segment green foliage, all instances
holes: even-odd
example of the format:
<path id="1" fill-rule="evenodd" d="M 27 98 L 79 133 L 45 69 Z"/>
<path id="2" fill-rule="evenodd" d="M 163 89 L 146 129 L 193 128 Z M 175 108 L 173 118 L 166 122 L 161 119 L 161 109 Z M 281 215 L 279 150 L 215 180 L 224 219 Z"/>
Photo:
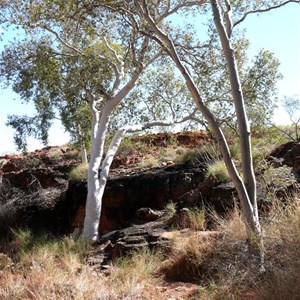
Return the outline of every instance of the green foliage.
<path id="1" fill-rule="evenodd" d="M 151 157 L 148 157 L 144 159 L 143 159 L 141 163 L 139 163 L 139 167 L 144 168 L 150 168 L 157 167 L 161 164 L 159 164 L 159 159 L 158 159 L 154 157 L 150 156 Z"/>
<path id="2" fill-rule="evenodd" d="M 72 170 L 69 175 L 69 179 L 72 180 L 78 180 L 83 181 L 87 180 L 87 177 L 88 165 L 83 163 L 81 164 L 80 164 L 74 168 Z"/>
<path id="3" fill-rule="evenodd" d="M 132 138 L 133 137 L 127 137 L 127 136 L 123 138 L 117 152 L 117 154 L 124 156 L 126 156 L 133 153 L 136 148 L 139 146 L 135 144 Z"/>
<path id="4" fill-rule="evenodd" d="M 282 189 L 296 183 L 296 179 L 292 168 L 287 166 L 283 166 L 278 168 L 275 168 L 271 166 L 269 166 L 264 173 L 263 176 L 266 186 L 270 191 L 274 192 L 277 190 Z"/>
<path id="5" fill-rule="evenodd" d="M 278 80 L 282 79 L 282 75 L 279 71 L 280 61 L 275 58 L 273 53 L 265 50 L 261 50 L 254 59 L 252 65 L 245 70 L 245 74 L 242 79 L 242 84 L 248 118 L 253 125 L 268 125 L 271 121 L 272 116 L 277 104 L 277 96 L 278 92 L 277 85 Z"/>
<path id="6" fill-rule="evenodd" d="M 285 111 L 288 113 L 291 122 L 292 122 L 294 129 L 294 135 L 287 131 L 283 132 L 288 135 L 291 139 L 298 141 L 300 140 L 299 128 L 300 118 L 300 97 L 297 95 L 292 96 L 294 97 L 289 97 L 285 96 L 283 102 L 282 100 Z"/>
<path id="7" fill-rule="evenodd" d="M 171 216 L 173 216 L 176 212 L 176 206 L 174 202 L 170 202 L 166 205 L 165 209 L 166 213 Z"/>
<path id="8" fill-rule="evenodd" d="M 38 115 L 34 117 L 22 116 L 12 115 L 8 116 L 6 125 L 13 127 L 15 130 L 14 137 L 14 141 L 18 149 L 23 152 L 27 152 L 27 139 L 30 135 L 35 138 L 40 139 L 45 146 L 48 142 L 48 131 L 51 125 L 52 112 L 46 113 L 45 112 L 41 115 Z"/>
<path id="9" fill-rule="evenodd" d="M 267 146 L 270 148 L 278 146 L 284 143 L 288 142 L 288 139 L 284 132 L 286 129 L 287 131 L 290 126 L 276 126 L 272 125 L 274 126 L 252 126 L 252 145 L 256 147 L 257 146 L 262 145 Z"/>
<path id="10" fill-rule="evenodd" d="M 46 233 L 33 234 L 30 230 L 26 229 L 21 230 L 14 231 L 14 238 L 17 245 L 17 253 L 20 259 L 28 257 L 30 255 L 38 255 L 46 251 L 58 257 L 67 255 L 70 253 L 77 255 L 79 258 L 83 258 L 89 248 L 90 245 L 87 240 L 82 237 L 76 240 L 71 237 L 56 238 Z"/>
<path id="11" fill-rule="evenodd" d="M 4 50 L 0 59 L 1 76 L 21 97 L 25 101 L 34 101 L 37 111 L 36 118 L 26 123 L 26 118 L 11 117 L 8 124 L 17 130 L 24 128 L 15 138 L 19 148 L 26 150 L 26 137 L 32 135 L 47 143 L 47 132 L 56 113 L 73 139 L 81 144 L 88 145 L 91 117 L 86 102 L 86 90 L 99 100 L 98 107 L 100 111 L 104 101 L 111 95 L 114 82 L 114 62 L 125 56 L 124 69 L 127 75 L 131 75 L 137 54 L 132 47 L 140 45 L 139 38 L 131 35 L 131 29 L 115 11 L 105 8 L 106 0 L 99 5 L 70 1 L 64 3 L 52 1 L 3 1 L 1 12 L 3 23 L 18 24 L 25 36 L 15 41 Z M 113 113 L 110 129 L 114 129 L 128 122 L 135 123 L 151 122 L 156 119 L 167 120 L 184 116 L 190 113 L 195 109 L 187 88 L 168 58 L 164 57 L 147 68 L 135 88 Z M 189 71 L 197 84 L 201 95 L 205 103 L 215 114 L 222 124 L 235 124 L 226 64 L 220 51 L 215 31 L 209 26 L 208 41 L 200 42 L 196 37 L 196 32 L 191 23 L 188 29 L 178 27 L 174 29 L 178 44 L 189 50 L 181 53 L 189 67 Z M 275 85 L 280 76 L 278 69 L 278 62 L 270 52 L 261 51 L 250 66 L 247 62 L 247 50 L 249 43 L 242 33 L 237 33 L 232 39 L 240 73 L 249 115 L 252 123 L 262 123 L 271 116 L 275 104 L 276 92 Z M 198 128 L 199 124 L 208 126 L 198 112 L 196 118 L 185 124 L 185 128 Z M 167 8 L 161 1 L 149 6 L 159 14 Z M 246 9 L 242 3 L 235 3 L 235 16 Z M 96 39 L 104 36 L 109 43 L 109 47 Z M 154 44 L 149 47 L 146 58 L 155 48 Z M 63 43 L 57 36 L 66 38 Z M 250 6 L 261 7 L 262 3 Z M 206 5 L 202 11 L 207 12 Z M 118 5 L 127 5 L 122 2 Z"/>
<path id="12" fill-rule="evenodd" d="M 13 44 L 2 52 L 0 60 L 1 72 L 1 77 L 5 78 L 6 82 L 12 86 L 13 90 L 21 96 L 21 99 L 34 102 L 37 113 L 35 117 L 26 117 L 10 116 L 8 120 L 8 125 L 12 126 L 16 131 L 15 140 L 18 147 L 23 150 L 26 150 L 26 140 L 27 136 L 33 136 L 40 139 L 46 144 L 48 136 L 48 131 L 52 121 L 56 116 L 55 112 L 57 111 L 64 127 L 70 134 L 73 139 L 82 143 L 88 143 L 91 121 L 91 115 L 85 99 L 85 90 L 87 89 L 96 94 L 102 93 L 106 91 L 110 83 L 111 73 L 104 64 L 98 57 L 94 48 L 97 48 L 97 44 L 89 48 L 89 56 L 66 53 L 64 50 L 60 52 L 52 46 L 49 40 L 43 39 L 38 40 L 33 40 Z"/>
<path id="13" fill-rule="evenodd" d="M 178 154 L 179 154 L 174 161 L 175 161 L 176 164 L 187 164 L 185 163 L 192 164 L 197 164 L 199 163 L 199 159 L 201 155 L 201 154 L 198 148 L 197 147 L 193 149 L 185 149 L 184 151 L 180 150 Z"/>
<path id="14" fill-rule="evenodd" d="M 213 176 L 218 178 L 218 180 L 222 182 L 226 182 L 230 181 L 230 177 L 227 170 L 226 166 L 223 160 L 216 160 L 216 161 L 211 164 L 210 163 L 207 167 L 207 170 L 205 175 L 208 179 L 209 176 Z"/>
<path id="15" fill-rule="evenodd" d="M 75 147 L 73 149 L 69 149 L 64 155 L 65 158 L 68 159 L 78 159 L 80 155 L 80 154 L 79 150 Z"/>

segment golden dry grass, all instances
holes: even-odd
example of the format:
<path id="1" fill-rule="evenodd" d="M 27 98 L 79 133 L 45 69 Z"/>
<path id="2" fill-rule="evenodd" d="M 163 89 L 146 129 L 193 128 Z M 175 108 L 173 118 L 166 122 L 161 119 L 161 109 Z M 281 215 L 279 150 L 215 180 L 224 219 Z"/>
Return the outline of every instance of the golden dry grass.
<path id="1" fill-rule="evenodd" d="M 275 205 L 264 227 L 264 231 L 266 254 L 266 265 L 267 271 L 262 284 L 257 286 L 257 299 L 299 299 L 300 295 L 300 209 L 300 199 L 298 196 L 294 202 L 287 206 L 280 204 Z"/>
<path id="2" fill-rule="evenodd" d="M 265 241 L 266 267 L 267 271 L 263 274 L 259 273 L 259 260 L 254 256 L 249 256 L 244 225 L 240 212 L 236 210 L 226 217 L 222 218 L 215 216 L 215 220 L 218 224 L 216 232 L 198 231 L 194 229 L 173 234 L 173 243 L 167 253 L 153 253 L 146 250 L 138 252 L 127 258 L 120 259 L 112 265 L 108 273 L 104 274 L 86 263 L 85 254 L 89 251 L 89 247 L 84 241 L 78 242 L 71 238 L 66 238 L 59 240 L 48 237 L 34 240 L 31 234 L 27 232 L 19 232 L 11 247 L 2 248 L 10 251 L 0 254 L 0 300 L 21 299 L 53 300 L 63 299 L 167 299 L 158 287 L 164 286 L 164 280 L 176 282 L 196 283 L 199 287 L 199 299 L 299 299 L 300 291 L 300 198 L 297 198 L 287 206 L 277 204 L 262 222 Z"/>
<path id="3" fill-rule="evenodd" d="M 218 224 L 218 234 L 213 233 L 204 237 L 198 234 L 183 237 L 177 234 L 169 259 L 164 262 L 161 270 L 168 280 L 195 282 L 199 284 L 201 299 L 299 299 L 300 289 L 300 199 L 295 199 L 291 206 L 275 205 L 269 216 L 263 221 L 266 268 L 266 273 L 259 273 L 259 259 L 249 252 L 244 224 L 240 213 L 237 209 L 225 218 L 214 217 Z"/>
<path id="4" fill-rule="evenodd" d="M 152 296 L 157 292 L 154 288 L 156 279 L 150 275 L 157 267 L 161 259 L 159 254 L 154 254 L 148 251 L 136 253 L 133 257 L 120 260 L 115 265 L 111 267 L 109 275 L 105 275 L 91 266 L 87 265 L 82 254 L 88 250 L 84 244 L 78 246 L 74 240 L 69 238 L 60 241 L 43 239 L 44 243 L 34 241 L 30 247 L 27 245 L 22 245 L 22 241 L 18 241 L 20 249 L 14 263 L 5 253 L 0 255 L 0 300 L 22 299 L 53 300 L 86 299 L 90 300 L 95 299 L 156 299 Z M 21 240 L 25 236 L 30 239 L 27 233 L 22 233 Z"/>

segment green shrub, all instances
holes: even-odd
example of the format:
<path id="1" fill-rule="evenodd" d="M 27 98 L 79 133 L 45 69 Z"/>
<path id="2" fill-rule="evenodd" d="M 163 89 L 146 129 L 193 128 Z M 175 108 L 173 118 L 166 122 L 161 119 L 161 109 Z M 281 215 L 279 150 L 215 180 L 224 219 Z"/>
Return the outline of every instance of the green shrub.
<path id="1" fill-rule="evenodd" d="M 228 171 L 224 162 L 225 161 L 219 160 L 217 160 L 211 164 L 207 166 L 206 177 L 207 178 L 212 175 L 213 176 L 217 177 L 221 182 L 228 182 L 230 179 L 230 175 L 229 177 Z"/>
<path id="2" fill-rule="evenodd" d="M 87 176 L 88 164 L 83 164 L 85 163 L 81 164 L 80 164 L 73 169 L 72 170 L 69 174 L 69 179 L 72 180 L 80 180 L 82 181 L 87 180 Z"/>
<path id="3" fill-rule="evenodd" d="M 197 164 L 200 162 L 199 158 L 200 156 L 200 152 L 198 148 L 193 148 L 195 149 L 185 149 L 183 152 L 183 149 L 179 149 L 179 155 L 175 158 L 174 162 L 177 164 L 183 164 L 188 163 L 193 164 Z"/>
<path id="4" fill-rule="evenodd" d="M 80 156 L 80 151 L 78 149 L 74 148 L 75 149 L 71 149 L 66 152 L 64 156 L 65 156 L 66 159 L 78 159 Z"/>
<path id="5" fill-rule="evenodd" d="M 88 249 L 90 244 L 85 238 L 81 237 L 78 239 L 71 237 L 56 238 L 47 233 L 34 234 L 28 229 L 22 229 L 14 232 L 14 236 L 15 242 L 17 246 L 17 253 L 20 258 L 22 258 L 32 254 L 38 255 L 45 252 L 51 253 L 59 257 L 67 255 L 71 253 L 80 257 L 84 255 Z"/>
<path id="6" fill-rule="evenodd" d="M 153 157 L 149 157 L 144 159 L 143 160 L 143 161 L 139 163 L 139 167 L 144 168 L 150 168 L 159 166 L 159 160 L 157 158 Z"/>

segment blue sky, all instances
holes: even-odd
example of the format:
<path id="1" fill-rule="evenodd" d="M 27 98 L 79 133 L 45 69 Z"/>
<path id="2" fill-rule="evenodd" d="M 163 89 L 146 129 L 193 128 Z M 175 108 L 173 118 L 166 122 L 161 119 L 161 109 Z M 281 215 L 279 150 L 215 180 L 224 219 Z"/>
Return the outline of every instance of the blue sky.
<path id="1" fill-rule="evenodd" d="M 291 4 L 276 10 L 256 16 L 258 15 L 250 15 L 240 26 L 247 29 L 246 35 L 249 39 L 251 43 L 249 54 L 251 58 L 262 48 L 267 49 L 275 53 L 275 55 L 281 62 L 280 70 L 284 78 L 278 85 L 280 97 L 287 96 L 300 95 L 300 36 L 299 32 L 300 26 L 300 4 Z M 8 89 L 0 89 L 0 155 L 16 152 L 13 140 L 13 130 L 5 126 L 7 115 L 12 114 L 25 114 L 32 115 L 34 111 L 33 105 L 23 104 L 18 100 L 18 96 Z M 50 132 L 49 145 L 60 145 L 65 143 L 70 139 L 58 122 L 55 122 Z M 289 123 L 288 117 L 282 108 L 275 111 L 275 120 L 277 124 L 285 124 Z M 29 150 L 31 151 L 42 147 L 41 143 L 33 139 L 29 139 Z M 7 40 L 0 42 L 0 51 Z M 5 36 L 5 38 L 11 38 L 11 36 Z"/>

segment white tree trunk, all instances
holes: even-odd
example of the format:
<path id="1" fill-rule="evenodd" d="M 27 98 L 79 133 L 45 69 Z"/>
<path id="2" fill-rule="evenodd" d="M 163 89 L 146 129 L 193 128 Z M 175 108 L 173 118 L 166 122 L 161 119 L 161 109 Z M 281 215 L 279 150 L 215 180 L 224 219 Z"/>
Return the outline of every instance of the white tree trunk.
<path id="1" fill-rule="evenodd" d="M 166 121 L 156 121 L 141 125 L 132 125 L 121 128 L 116 132 L 109 146 L 108 150 L 101 166 L 99 178 L 97 173 L 97 178 L 93 177 L 91 181 L 88 185 L 89 188 L 88 193 L 86 209 L 86 214 L 83 234 L 92 241 L 96 241 L 98 237 L 98 230 L 100 219 L 102 199 L 107 182 L 111 165 L 113 161 L 115 155 L 118 149 L 123 138 L 127 132 L 136 132 L 148 128 L 155 126 L 169 126 L 180 123 L 184 122 L 191 119 L 194 115 L 195 111 L 183 118 L 178 120 Z M 94 165 L 96 171 L 98 165 L 96 162 Z M 91 175 L 94 175 L 93 171 L 88 170 L 91 172 Z M 97 131 L 101 133 L 101 130 Z M 92 168 L 91 162 L 90 167 Z"/>
<path id="2" fill-rule="evenodd" d="M 253 211 L 256 222 L 259 226 L 258 217 L 258 213 L 256 195 L 256 182 L 254 173 L 251 149 L 251 144 L 250 127 L 246 113 L 242 89 L 239 77 L 239 74 L 233 49 L 232 48 L 230 40 L 232 27 L 228 26 L 226 31 L 221 17 L 220 8 L 217 0 L 211 0 L 211 4 L 213 12 L 215 25 L 220 38 L 228 69 L 231 88 L 238 124 L 240 138 L 240 142 L 242 166 L 243 179 Z M 228 15 L 227 19 L 229 19 L 228 24 L 232 24 Z M 257 227 L 256 229 L 260 231 Z"/>
<path id="3" fill-rule="evenodd" d="M 158 27 L 149 14 L 145 1 L 143 1 L 142 13 L 144 18 L 152 28 L 156 35 L 155 40 L 159 39 L 160 43 L 171 57 L 184 78 L 187 86 L 196 105 L 207 121 L 213 132 L 220 147 L 222 155 L 230 176 L 234 184 L 241 202 L 245 223 L 249 238 L 251 238 L 255 235 L 260 234 L 260 227 L 254 211 L 247 191 L 243 181 L 239 175 L 231 156 L 227 142 L 221 129 L 218 123 L 210 111 L 205 105 L 195 84 L 182 62 L 177 52 L 171 39 L 162 31 Z"/>
<path id="4" fill-rule="evenodd" d="M 102 204 L 102 199 L 108 175 L 110 164 L 103 166 L 107 169 L 103 170 L 99 167 L 101 167 L 104 150 L 105 140 L 110 119 L 111 114 L 114 109 L 128 94 L 134 86 L 142 71 L 142 68 L 138 68 L 126 85 L 115 95 L 111 97 L 106 101 L 102 110 L 100 118 L 95 105 L 96 101 L 91 94 L 88 95 L 89 99 L 90 108 L 93 116 L 91 136 L 92 144 L 91 154 L 88 171 L 88 191 L 86 203 L 85 216 L 83 232 L 83 236 L 92 241 L 96 241 L 99 235 L 98 231 L 100 220 Z M 105 163 L 109 162 L 114 157 L 110 154 L 117 150 L 116 147 L 120 141 L 121 142 L 122 136 L 120 140 L 116 140 L 114 145 L 110 145 L 114 148 L 108 153 L 109 157 L 103 161 Z"/>
<path id="5" fill-rule="evenodd" d="M 87 154 L 87 150 L 85 145 L 83 141 L 81 144 L 81 162 L 84 164 L 88 164 Z"/>
<path id="6" fill-rule="evenodd" d="M 85 216 L 83 234 L 87 238 L 92 241 L 96 241 L 98 238 L 98 229 L 100 218 L 101 211 L 102 201 L 98 196 L 100 188 L 99 171 L 103 154 L 106 135 L 110 117 L 111 111 L 105 107 L 102 112 L 96 136 L 94 136 L 92 131 L 92 146 L 91 155 L 89 163 L 87 187 L 88 191 L 86 203 Z"/>
<path id="7" fill-rule="evenodd" d="M 232 48 L 230 39 L 232 31 L 231 10 L 230 1 L 226 0 L 227 9 L 225 12 L 225 18 L 227 22 L 226 27 L 224 25 L 218 0 L 210 0 L 214 18 L 214 22 L 219 35 L 224 55 L 226 60 L 233 99 L 234 104 L 237 117 L 240 139 L 241 157 L 242 163 L 243 183 L 245 187 L 249 201 L 244 203 L 242 202 L 243 213 L 246 220 L 246 224 L 251 224 L 251 230 L 249 235 L 250 245 L 254 250 L 259 250 L 261 267 L 261 271 L 265 271 L 264 264 L 264 258 L 263 239 L 259 219 L 256 195 L 256 183 L 253 165 L 251 149 L 251 145 L 250 126 L 246 112 L 241 83 L 240 82 L 239 73 L 233 48 Z M 253 236 L 255 237 L 253 242 Z"/>

